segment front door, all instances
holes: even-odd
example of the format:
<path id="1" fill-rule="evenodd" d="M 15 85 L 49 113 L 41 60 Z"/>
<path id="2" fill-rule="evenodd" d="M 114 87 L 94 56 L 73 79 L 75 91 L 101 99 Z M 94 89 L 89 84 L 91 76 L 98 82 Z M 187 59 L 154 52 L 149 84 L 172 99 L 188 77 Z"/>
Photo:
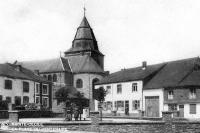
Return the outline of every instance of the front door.
<path id="1" fill-rule="evenodd" d="M 179 109 L 180 115 L 179 113 L 180 117 L 184 117 L 184 105 L 179 105 Z"/>
<path id="2" fill-rule="evenodd" d="M 125 115 L 129 115 L 129 101 L 125 101 Z"/>
<path id="3" fill-rule="evenodd" d="M 159 117 L 159 96 L 146 96 L 145 99 L 145 113 L 147 117 Z"/>

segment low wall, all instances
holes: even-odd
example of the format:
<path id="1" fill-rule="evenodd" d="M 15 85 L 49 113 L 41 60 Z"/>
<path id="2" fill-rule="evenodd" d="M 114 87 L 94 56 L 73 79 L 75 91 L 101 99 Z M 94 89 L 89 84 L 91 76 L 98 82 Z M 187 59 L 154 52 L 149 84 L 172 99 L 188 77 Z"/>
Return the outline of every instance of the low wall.
<path id="1" fill-rule="evenodd" d="M 38 110 L 23 110 L 19 111 L 19 118 L 38 118 L 45 117 L 43 118 L 50 117 L 52 116 L 52 111 L 48 111 Z"/>
<path id="2" fill-rule="evenodd" d="M 86 123 L 44 123 L 45 127 L 64 127 L 71 131 L 81 131 L 92 132 L 111 133 L 199 133 L 200 131 L 200 122 L 171 122 L 173 123 L 169 126 L 166 122 L 162 121 L 158 121 L 154 122 L 129 122 L 131 123 L 125 122 L 121 123 L 117 122 L 101 122 L 99 125 L 98 131 L 93 129 L 90 122 Z M 169 127 L 170 129 L 172 131 L 169 131 Z"/>
<path id="3" fill-rule="evenodd" d="M 8 110 L 0 110 L 0 119 L 7 119 L 9 117 Z"/>
<path id="4" fill-rule="evenodd" d="M 52 117 L 53 115 L 52 111 L 48 111 L 36 110 L 20 110 L 19 113 L 19 118 L 38 118 L 45 117 L 43 118 L 48 117 Z M 2 111 L 1 109 L 0 114 L 0 119 L 8 119 L 9 117 L 9 115 L 8 110 L 4 110 Z"/>

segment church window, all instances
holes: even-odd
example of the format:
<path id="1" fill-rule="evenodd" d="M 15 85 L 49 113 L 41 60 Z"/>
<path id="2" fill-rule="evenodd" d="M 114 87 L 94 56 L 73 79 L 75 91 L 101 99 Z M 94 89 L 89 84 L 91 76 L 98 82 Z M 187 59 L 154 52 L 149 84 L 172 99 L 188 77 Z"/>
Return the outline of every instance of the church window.
<path id="1" fill-rule="evenodd" d="M 57 75 L 55 74 L 53 74 L 53 82 L 57 82 Z"/>
<path id="2" fill-rule="evenodd" d="M 99 80 L 100 79 L 96 78 L 92 80 L 92 86 L 93 90 L 95 86 L 95 82 L 96 84 Z"/>
<path id="3" fill-rule="evenodd" d="M 51 81 L 52 81 L 52 76 L 50 75 L 48 75 L 48 80 Z"/>
<path id="4" fill-rule="evenodd" d="M 82 88 L 83 87 L 83 83 L 82 79 L 77 79 L 76 84 L 76 88 Z"/>

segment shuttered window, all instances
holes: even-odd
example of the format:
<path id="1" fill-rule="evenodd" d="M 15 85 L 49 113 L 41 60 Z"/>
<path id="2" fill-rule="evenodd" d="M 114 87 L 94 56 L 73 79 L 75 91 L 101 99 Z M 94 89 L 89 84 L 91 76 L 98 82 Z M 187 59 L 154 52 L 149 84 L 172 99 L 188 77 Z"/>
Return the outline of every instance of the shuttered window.
<path id="1" fill-rule="evenodd" d="M 190 104 L 190 114 L 196 114 L 196 104 Z"/>

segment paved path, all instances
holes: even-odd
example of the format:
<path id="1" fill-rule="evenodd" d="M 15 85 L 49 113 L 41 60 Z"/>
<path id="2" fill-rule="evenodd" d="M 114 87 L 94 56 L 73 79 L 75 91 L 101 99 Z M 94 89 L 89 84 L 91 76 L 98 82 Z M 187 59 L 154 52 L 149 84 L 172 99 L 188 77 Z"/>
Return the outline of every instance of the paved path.
<path id="1" fill-rule="evenodd" d="M 73 123 L 71 122 L 76 123 L 81 123 L 79 122 L 83 123 L 87 123 L 90 122 L 90 118 L 86 119 L 86 121 L 82 120 L 83 121 L 73 121 L 75 120 L 71 121 L 64 121 L 64 118 L 25 118 L 18 120 L 21 122 L 34 122 L 49 123 L 63 123 L 61 122 L 68 123 Z M 108 122 L 146 122 L 150 120 L 146 120 L 132 119 L 124 119 L 116 118 L 118 119 L 107 118 L 103 118 L 103 121 Z"/>

